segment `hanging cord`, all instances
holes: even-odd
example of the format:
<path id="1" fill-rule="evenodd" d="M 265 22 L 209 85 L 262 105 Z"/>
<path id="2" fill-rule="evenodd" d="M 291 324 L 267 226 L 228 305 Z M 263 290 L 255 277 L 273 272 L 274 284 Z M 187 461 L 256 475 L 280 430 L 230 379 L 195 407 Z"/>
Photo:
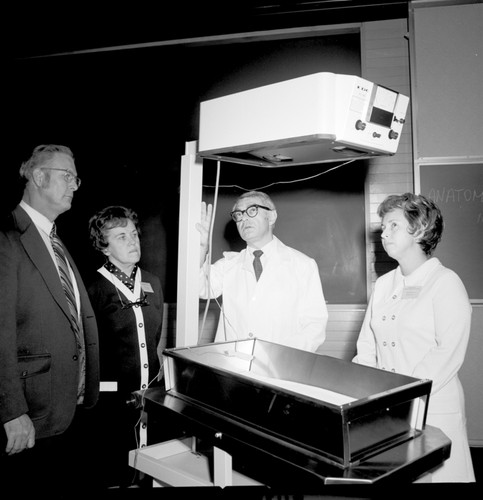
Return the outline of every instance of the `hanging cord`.
<path id="1" fill-rule="evenodd" d="M 289 184 L 307 181 L 328 173 L 335 170 L 340 168 L 355 161 L 357 161 L 354 158 L 343 163 L 337 165 L 329 169 L 314 175 L 307 177 L 292 180 L 284 181 L 279 181 L 271 183 L 267 185 L 253 188 L 245 188 L 241 186 L 235 184 L 227 185 L 218 185 L 217 189 L 221 187 L 222 188 L 235 188 L 239 189 L 243 191 L 251 191 L 253 190 L 258 191 L 262 191 L 269 187 L 271 187 L 280 184 Z M 204 185 L 204 187 L 212 188 L 215 186 L 208 185 Z"/>
<path id="2" fill-rule="evenodd" d="M 156 379 L 162 374 L 163 364 L 161 364 L 160 369 L 156 375 L 156 376 L 151 379 L 147 385 L 146 389 L 142 390 L 139 418 L 135 424 L 133 429 L 136 445 L 133 467 L 135 470 L 131 483 L 132 485 L 136 479 L 138 472 L 136 468 L 139 451 L 140 449 L 138 435 L 138 430 L 137 430 L 140 425 L 142 421 L 142 416 L 144 412 L 145 402 L 145 392 Z"/>

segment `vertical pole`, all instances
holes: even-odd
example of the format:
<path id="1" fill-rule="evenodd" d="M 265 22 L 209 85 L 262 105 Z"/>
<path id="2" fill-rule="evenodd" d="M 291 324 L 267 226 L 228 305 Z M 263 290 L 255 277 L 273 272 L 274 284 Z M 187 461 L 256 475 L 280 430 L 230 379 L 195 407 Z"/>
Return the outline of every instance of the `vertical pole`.
<path id="1" fill-rule="evenodd" d="M 196 157 L 197 142 L 186 142 L 186 150 L 181 162 L 181 179 L 179 228 L 178 268 L 176 343 L 177 347 L 193 345 L 198 344 L 199 314 L 199 266 L 200 236 L 195 227 L 196 223 L 200 221 L 200 216 L 202 196 L 202 183 L 203 165 Z M 232 485 L 232 457 L 221 449 L 214 447 L 214 485 L 223 487 Z"/>
<path id="2" fill-rule="evenodd" d="M 194 345 L 198 344 L 199 314 L 199 269 L 200 235 L 195 226 L 200 220 L 202 192 L 203 163 L 196 158 L 197 146 L 197 141 L 186 142 L 185 153 L 181 159 L 180 202 L 179 225 L 178 262 L 176 337 L 176 347 Z"/>

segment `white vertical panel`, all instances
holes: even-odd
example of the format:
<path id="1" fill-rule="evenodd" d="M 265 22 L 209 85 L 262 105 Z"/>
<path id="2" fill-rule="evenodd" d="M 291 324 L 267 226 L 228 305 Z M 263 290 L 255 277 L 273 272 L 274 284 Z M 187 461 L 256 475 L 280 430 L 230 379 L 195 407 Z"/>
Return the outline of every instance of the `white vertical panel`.
<path id="1" fill-rule="evenodd" d="M 201 161 L 196 158 L 197 141 L 186 142 L 186 150 L 181 160 L 180 202 L 179 223 L 178 266 L 176 337 L 176 347 L 191 345 L 196 345 L 198 341 L 199 313 L 199 271 L 200 235 L 195 226 L 200 220 L 200 216 L 202 193 L 203 166 Z"/>

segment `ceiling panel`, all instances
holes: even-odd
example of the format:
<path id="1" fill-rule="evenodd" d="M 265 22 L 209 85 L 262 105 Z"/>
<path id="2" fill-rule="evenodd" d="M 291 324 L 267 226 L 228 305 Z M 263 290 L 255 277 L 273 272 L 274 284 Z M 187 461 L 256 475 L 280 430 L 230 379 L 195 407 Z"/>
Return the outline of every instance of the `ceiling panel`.
<path id="1" fill-rule="evenodd" d="M 7 17 L 11 33 L 8 45 L 8 54 L 14 58 L 33 57 L 98 49 L 102 49 L 208 36 L 308 26 L 351 23 L 394 18 L 403 18 L 407 16 L 407 1 L 382 1 L 329 0 L 309 1 L 292 0 L 266 1 L 247 0 L 229 1 L 175 1 L 169 2 L 157 2 L 158 7 L 117 3 L 110 7 L 100 2 L 94 4 L 65 2 L 63 8 L 51 7 L 43 2 L 38 6 L 30 6 L 17 2 Z"/>

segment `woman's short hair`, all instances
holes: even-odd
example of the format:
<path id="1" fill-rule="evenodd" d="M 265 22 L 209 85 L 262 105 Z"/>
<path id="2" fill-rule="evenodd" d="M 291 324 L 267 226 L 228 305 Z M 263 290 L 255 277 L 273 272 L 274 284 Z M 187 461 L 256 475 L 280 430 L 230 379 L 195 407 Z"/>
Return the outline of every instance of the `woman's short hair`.
<path id="1" fill-rule="evenodd" d="M 418 242 L 425 254 L 431 255 L 441 239 L 444 226 L 443 219 L 440 209 L 434 202 L 423 195 L 418 195 L 411 193 L 406 193 L 399 195 L 389 195 L 379 206 L 377 212 L 381 219 L 388 213 L 396 209 L 401 209 L 405 217 L 409 224 L 408 232 L 413 235 L 418 235 Z"/>
<path id="2" fill-rule="evenodd" d="M 94 248 L 102 252 L 108 245 L 106 237 L 107 235 L 107 231 L 113 228 L 126 226 L 129 220 L 133 222 L 139 234 L 140 234 L 139 222 L 137 214 L 132 209 L 121 206 L 108 206 L 99 211 L 89 219 L 89 236 Z"/>

